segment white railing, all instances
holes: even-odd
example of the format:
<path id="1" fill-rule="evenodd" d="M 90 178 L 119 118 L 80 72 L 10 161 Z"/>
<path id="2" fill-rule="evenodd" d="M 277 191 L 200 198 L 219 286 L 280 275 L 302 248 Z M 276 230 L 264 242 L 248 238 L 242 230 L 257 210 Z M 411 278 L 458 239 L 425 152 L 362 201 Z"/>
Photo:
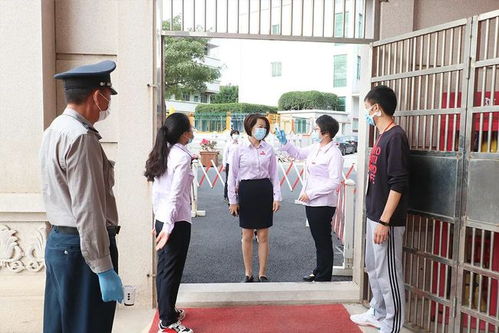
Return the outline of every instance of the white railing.
<path id="1" fill-rule="evenodd" d="M 332 226 L 333 230 L 339 239 L 342 241 L 343 249 L 337 249 L 343 253 L 344 260 L 342 266 L 333 266 L 333 275 L 351 276 L 353 272 L 353 255 L 354 233 L 355 201 L 356 185 L 355 181 L 349 178 L 355 169 L 355 164 L 352 164 L 347 173 L 343 175 L 343 180 L 339 189 L 338 190 L 338 200 L 335 215 L 332 221 Z"/>

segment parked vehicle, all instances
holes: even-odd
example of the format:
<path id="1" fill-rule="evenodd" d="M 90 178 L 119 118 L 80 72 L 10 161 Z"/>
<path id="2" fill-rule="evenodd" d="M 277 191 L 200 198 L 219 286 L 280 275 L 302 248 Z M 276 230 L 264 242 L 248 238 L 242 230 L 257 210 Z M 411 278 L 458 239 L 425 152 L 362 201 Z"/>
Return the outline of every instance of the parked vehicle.
<path id="1" fill-rule="evenodd" d="M 345 136 L 340 136 L 342 137 L 335 137 L 334 142 L 335 140 L 335 142 L 339 148 L 343 156 L 344 155 L 354 153 L 357 151 L 357 145 L 355 144 Z"/>
<path id="2" fill-rule="evenodd" d="M 350 135 L 348 136 L 344 136 L 345 140 L 349 142 L 355 146 L 355 152 L 357 152 L 358 148 L 358 136 L 354 135 Z"/>

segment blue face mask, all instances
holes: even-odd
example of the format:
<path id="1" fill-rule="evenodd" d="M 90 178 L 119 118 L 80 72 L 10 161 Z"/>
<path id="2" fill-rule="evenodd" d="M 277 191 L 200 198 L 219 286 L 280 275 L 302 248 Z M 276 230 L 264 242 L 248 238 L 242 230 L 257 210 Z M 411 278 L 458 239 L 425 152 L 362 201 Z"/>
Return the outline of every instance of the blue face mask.
<path id="1" fill-rule="evenodd" d="M 314 130 L 312 134 L 311 135 L 311 139 L 313 143 L 317 143 L 322 141 L 320 136 L 318 132 Z"/>
<path id="2" fill-rule="evenodd" d="M 367 114 L 366 113 L 365 118 L 367 123 L 371 126 L 375 126 L 374 117 L 373 115 Z"/>
<path id="3" fill-rule="evenodd" d="M 374 105 L 367 109 L 365 109 L 366 114 L 365 115 L 366 122 L 371 126 L 375 126 L 374 116 L 381 116 L 381 112 L 379 111 L 372 115 L 371 116 L 370 111 Z"/>
<path id="4" fill-rule="evenodd" d="M 253 136 L 256 140 L 260 141 L 264 139 L 267 133 L 267 130 L 264 128 L 255 128 L 253 135 Z"/>

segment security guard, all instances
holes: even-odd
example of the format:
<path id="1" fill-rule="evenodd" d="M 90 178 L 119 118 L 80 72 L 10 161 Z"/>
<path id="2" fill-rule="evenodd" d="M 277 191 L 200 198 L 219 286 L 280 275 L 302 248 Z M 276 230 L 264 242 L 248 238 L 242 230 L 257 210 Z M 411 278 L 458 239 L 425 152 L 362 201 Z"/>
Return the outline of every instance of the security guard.
<path id="1" fill-rule="evenodd" d="M 101 137 L 93 125 L 98 121 L 104 120 L 109 114 L 111 95 L 118 94 L 112 87 L 110 75 L 117 65 L 112 61 L 104 61 L 97 64 L 81 66 L 54 76 L 64 81 L 64 90 L 67 106 L 62 115 L 58 116 L 44 133 L 40 154 L 42 174 L 43 194 L 48 220 L 51 226 L 46 246 L 45 260 L 46 264 L 46 277 L 44 315 L 44 333 L 107 333 L 112 331 L 116 302 L 121 302 L 123 298 L 122 282 L 117 274 L 118 256 L 115 237 L 119 230 L 116 203 L 112 188 L 114 184 L 114 163 L 108 159 L 99 141 Z"/>

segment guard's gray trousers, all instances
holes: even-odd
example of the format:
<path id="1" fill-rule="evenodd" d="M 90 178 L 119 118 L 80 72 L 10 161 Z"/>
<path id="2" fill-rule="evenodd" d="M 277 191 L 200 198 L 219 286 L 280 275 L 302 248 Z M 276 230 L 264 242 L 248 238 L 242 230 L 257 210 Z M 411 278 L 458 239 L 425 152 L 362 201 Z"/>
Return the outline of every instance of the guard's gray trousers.
<path id="1" fill-rule="evenodd" d="M 374 232 L 379 223 L 367 219 L 366 244 L 365 263 L 373 296 L 370 304 L 375 312 L 375 316 L 381 323 L 381 333 L 398 333 L 403 325 L 404 321 L 405 301 L 405 295 L 403 277 L 402 255 L 403 235 L 406 227 L 395 227 L 391 225 L 388 240 L 380 244 L 374 244 Z"/>

